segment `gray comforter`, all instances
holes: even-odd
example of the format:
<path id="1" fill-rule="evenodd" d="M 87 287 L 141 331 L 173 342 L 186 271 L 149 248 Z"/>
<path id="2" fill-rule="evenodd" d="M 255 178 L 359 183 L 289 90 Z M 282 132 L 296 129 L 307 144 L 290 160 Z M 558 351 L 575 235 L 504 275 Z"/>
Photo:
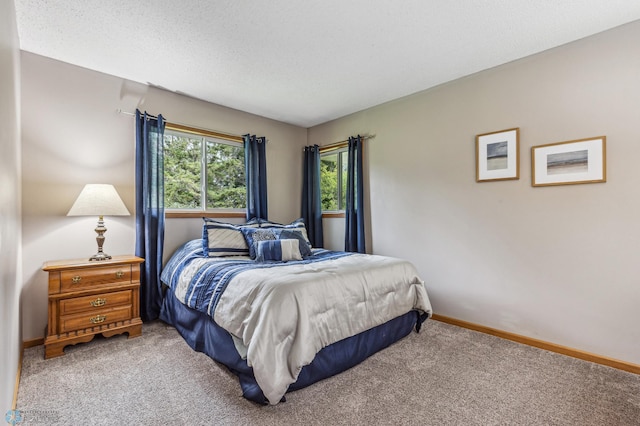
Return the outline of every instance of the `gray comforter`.
<path id="1" fill-rule="evenodd" d="M 407 261 L 383 256 L 355 254 L 319 262 L 307 263 L 288 262 L 276 267 L 244 270 L 231 278 L 216 304 L 213 316 L 216 323 L 233 335 L 241 353 L 246 352 L 247 364 L 253 368 L 256 381 L 271 404 L 277 404 L 286 392 L 289 385 L 295 382 L 302 367 L 310 363 L 318 351 L 326 346 L 384 323 L 413 309 L 431 315 L 431 306 L 424 284 L 413 265 Z"/>

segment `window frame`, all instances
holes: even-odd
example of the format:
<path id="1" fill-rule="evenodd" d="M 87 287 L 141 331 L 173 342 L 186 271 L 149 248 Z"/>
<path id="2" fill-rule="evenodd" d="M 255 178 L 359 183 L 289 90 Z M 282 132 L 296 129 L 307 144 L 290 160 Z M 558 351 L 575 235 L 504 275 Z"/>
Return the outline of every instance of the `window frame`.
<path id="1" fill-rule="evenodd" d="M 239 136 L 231 135 L 168 122 L 165 124 L 165 132 L 178 133 L 195 136 L 202 137 L 200 167 L 201 177 L 200 192 L 202 209 L 165 209 L 165 218 L 200 218 L 204 217 L 217 218 L 246 218 L 246 208 L 238 209 L 225 208 L 207 209 L 206 204 L 206 145 L 208 140 L 212 140 L 217 143 L 227 144 L 244 148 L 244 139 Z"/>
<path id="2" fill-rule="evenodd" d="M 344 142 L 325 147 L 319 147 L 320 159 L 321 162 L 324 155 L 337 154 L 337 163 L 336 167 L 337 175 L 337 194 L 338 208 L 342 200 L 342 181 L 343 179 L 341 171 L 343 166 L 342 161 L 342 153 L 348 152 L 348 143 Z M 322 218 L 342 218 L 346 217 L 344 205 L 343 209 L 333 210 L 321 210 L 322 214 Z"/>

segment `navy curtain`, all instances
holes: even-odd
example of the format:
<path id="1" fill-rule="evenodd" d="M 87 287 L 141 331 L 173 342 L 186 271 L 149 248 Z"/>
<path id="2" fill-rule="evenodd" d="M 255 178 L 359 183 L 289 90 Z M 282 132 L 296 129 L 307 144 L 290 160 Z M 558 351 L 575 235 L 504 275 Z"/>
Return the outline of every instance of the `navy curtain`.
<path id="1" fill-rule="evenodd" d="M 304 147 L 303 185 L 302 194 L 302 217 L 306 225 L 308 236 L 312 247 L 323 247 L 323 237 L 322 214 L 320 180 L 320 154 L 318 145 Z"/>
<path id="2" fill-rule="evenodd" d="M 347 187 L 346 190 L 346 203 L 345 214 L 346 218 L 345 231 L 345 251 L 354 252 L 365 253 L 364 214 L 363 189 L 363 157 L 362 148 L 363 140 L 359 135 L 356 137 L 350 137 L 348 143 Z"/>
<path id="3" fill-rule="evenodd" d="M 267 220 L 267 187 L 266 164 L 266 138 L 248 134 L 243 136 L 244 140 L 246 185 L 247 195 L 247 209 L 246 216 L 247 220 L 257 218 Z"/>
<path id="4" fill-rule="evenodd" d="M 135 172 L 136 198 L 136 240 L 135 255 L 145 259 L 141 273 L 140 308 L 142 321 L 148 321 L 158 318 L 162 299 L 160 276 L 162 266 L 164 231 L 164 173 L 163 136 L 165 124 L 163 117 L 159 115 L 155 117 L 136 110 L 136 149 Z"/>

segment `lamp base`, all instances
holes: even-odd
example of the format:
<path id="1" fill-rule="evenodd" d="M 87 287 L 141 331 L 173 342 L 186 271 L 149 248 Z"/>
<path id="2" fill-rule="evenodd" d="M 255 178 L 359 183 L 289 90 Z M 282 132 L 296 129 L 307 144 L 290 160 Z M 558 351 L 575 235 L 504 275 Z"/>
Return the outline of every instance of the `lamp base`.
<path id="1" fill-rule="evenodd" d="M 98 235 L 96 238 L 98 247 L 98 252 L 91 257 L 88 261 L 102 261 L 113 258 L 111 256 L 103 252 L 103 244 L 105 239 L 104 234 L 107 230 L 104 224 L 103 216 L 100 214 L 97 226 L 95 230 Z"/>
<path id="2" fill-rule="evenodd" d="M 113 257 L 103 252 L 99 252 L 89 258 L 89 261 L 102 261 L 107 260 L 112 258 Z"/>

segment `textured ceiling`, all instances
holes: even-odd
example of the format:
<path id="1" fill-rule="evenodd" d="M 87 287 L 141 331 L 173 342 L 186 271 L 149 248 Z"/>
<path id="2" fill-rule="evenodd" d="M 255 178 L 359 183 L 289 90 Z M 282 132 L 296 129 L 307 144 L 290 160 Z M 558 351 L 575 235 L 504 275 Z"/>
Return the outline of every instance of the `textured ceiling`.
<path id="1" fill-rule="evenodd" d="M 572 41 L 640 18 L 640 0 L 324 0 L 320 1 L 260 0 L 157 0 L 144 2 L 127 0 L 15 0 L 21 49 L 31 52 L 138 82 L 150 84 L 207 101 L 305 127 L 309 127 Z"/>

